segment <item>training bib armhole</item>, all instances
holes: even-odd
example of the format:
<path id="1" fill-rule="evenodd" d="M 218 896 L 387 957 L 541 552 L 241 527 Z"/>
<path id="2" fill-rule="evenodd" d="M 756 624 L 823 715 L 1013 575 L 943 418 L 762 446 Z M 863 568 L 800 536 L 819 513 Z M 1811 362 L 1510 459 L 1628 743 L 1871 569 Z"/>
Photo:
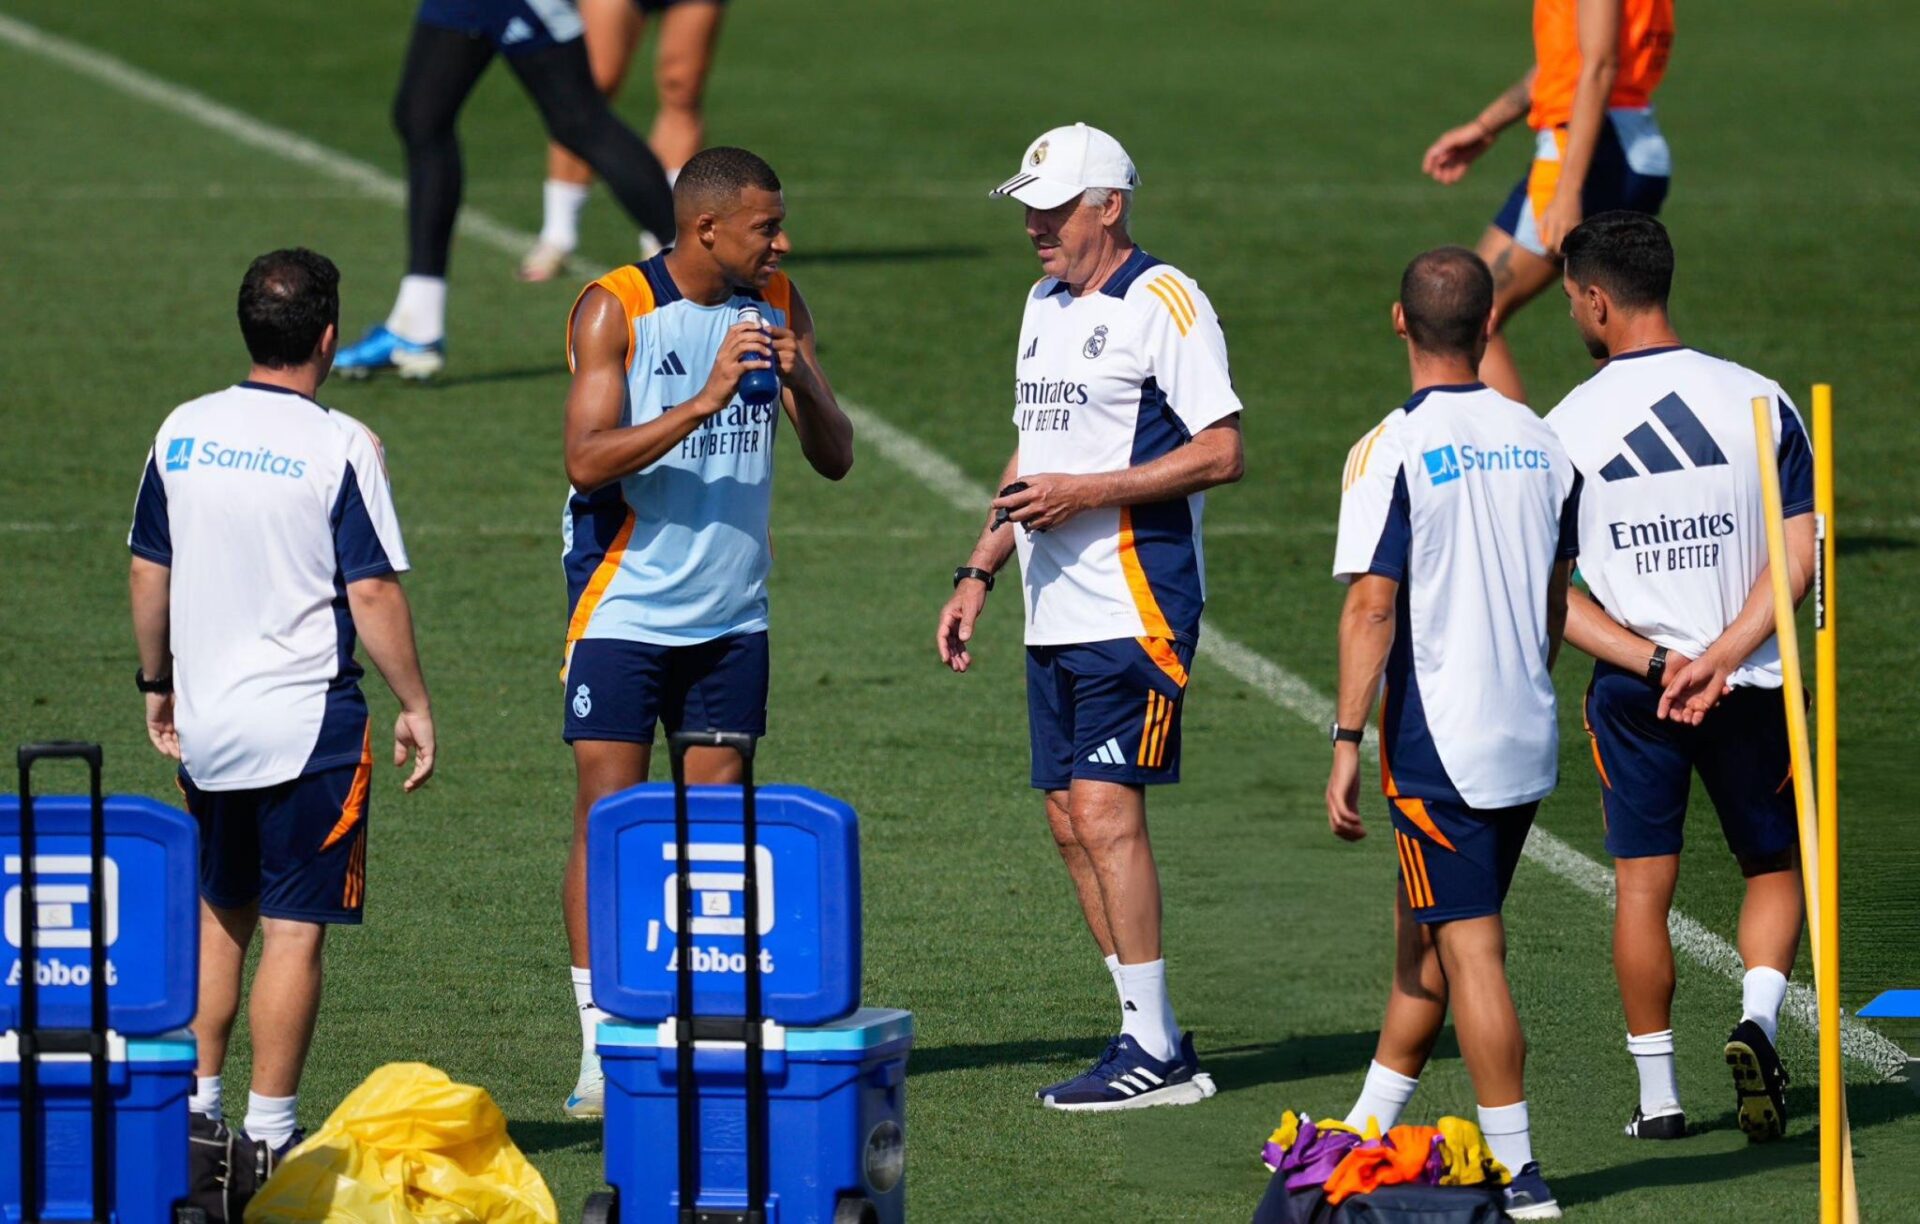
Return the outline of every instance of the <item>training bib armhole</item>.
<path id="1" fill-rule="evenodd" d="M 653 292 L 637 265 L 628 265 L 607 273 L 583 288 L 570 309 L 567 323 L 566 356 L 570 372 L 576 368 L 573 332 L 579 306 L 590 289 L 598 287 L 614 295 L 620 301 L 629 326 L 625 364 L 630 371 L 635 358 L 635 346 L 632 331 L 633 322 L 651 312 L 655 305 Z"/>

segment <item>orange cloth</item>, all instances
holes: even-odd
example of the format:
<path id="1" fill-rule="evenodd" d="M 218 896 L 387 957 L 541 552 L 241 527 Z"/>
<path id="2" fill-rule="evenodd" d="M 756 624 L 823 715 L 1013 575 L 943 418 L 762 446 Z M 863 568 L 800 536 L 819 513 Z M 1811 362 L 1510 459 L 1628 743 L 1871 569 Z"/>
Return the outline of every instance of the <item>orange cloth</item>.
<path id="1" fill-rule="evenodd" d="M 1533 22 L 1537 72 L 1533 85 L 1528 126 L 1541 131 L 1569 123 L 1581 66 L 1577 24 L 1577 0 L 1535 0 Z M 1617 71 L 1607 107 L 1647 107 L 1666 70 L 1675 31 L 1673 0 L 1621 0 Z"/>
<path id="2" fill-rule="evenodd" d="M 1351 1195 L 1368 1193 L 1381 1186 L 1415 1183 L 1421 1180 L 1433 1151 L 1434 1141 L 1443 1135 L 1437 1127 L 1395 1126 L 1379 1143 L 1364 1145 L 1349 1151 L 1325 1183 L 1327 1203 L 1335 1206 Z"/>

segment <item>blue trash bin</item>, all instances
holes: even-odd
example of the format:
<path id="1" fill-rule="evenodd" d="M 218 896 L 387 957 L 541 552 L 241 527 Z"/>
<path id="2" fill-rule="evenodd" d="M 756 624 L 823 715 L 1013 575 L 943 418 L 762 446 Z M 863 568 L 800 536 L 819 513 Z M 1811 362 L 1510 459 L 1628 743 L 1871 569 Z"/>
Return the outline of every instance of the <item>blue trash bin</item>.
<path id="1" fill-rule="evenodd" d="M 905 1077 L 914 1020 L 906 1010 L 863 1008 L 833 1023 L 808 1028 L 771 1028 L 765 1057 L 771 1166 L 768 1224 L 833 1224 L 843 1200 L 868 1200 L 880 1224 L 901 1224 L 905 1217 Z M 671 1022 L 656 1026 L 611 1022 L 600 1025 L 597 1046 L 606 1080 L 604 1140 L 607 1178 L 617 1192 L 621 1224 L 675 1224 L 678 1219 L 676 1113 L 677 1055 Z M 699 1042 L 694 1055 L 699 1084 L 702 1145 L 700 1207 L 738 1210 L 746 1204 L 745 1058 L 741 1042 Z"/>

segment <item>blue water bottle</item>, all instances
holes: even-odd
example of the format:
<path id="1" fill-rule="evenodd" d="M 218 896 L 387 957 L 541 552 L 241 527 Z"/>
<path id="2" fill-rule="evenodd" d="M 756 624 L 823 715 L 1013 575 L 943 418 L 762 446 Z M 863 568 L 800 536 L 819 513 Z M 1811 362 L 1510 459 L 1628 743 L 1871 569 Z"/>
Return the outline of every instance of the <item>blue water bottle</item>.
<path id="1" fill-rule="evenodd" d="M 776 366 L 771 364 L 768 368 L 748 370 L 741 378 L 738 385 L 738 394 L 744 403 L 757 406 L 772 403 L 779 398 L 781 385 Z M 765 331 L 766 324 L 758 309 L 747 305 L 739 311 L 737 322 L 750 324 Z M 764 353 L 769 361 L 776 361 L 769 341 Z"/>

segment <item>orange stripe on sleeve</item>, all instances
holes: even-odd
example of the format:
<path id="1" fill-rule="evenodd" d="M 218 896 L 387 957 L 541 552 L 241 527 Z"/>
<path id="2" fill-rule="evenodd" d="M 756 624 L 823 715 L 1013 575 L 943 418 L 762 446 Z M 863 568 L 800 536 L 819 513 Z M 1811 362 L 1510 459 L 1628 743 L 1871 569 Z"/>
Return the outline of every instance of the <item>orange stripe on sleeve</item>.
<path id="1" fill-rule="evenodd" d="M 1176 276 L 1168 275 L 1162 277 L 1155 283 L 1171 291 L 1184 307 L 1190 324 L 1197 321 L 1197 309 L 1186 287 Z"/>
<path id="2" fill-rule="evenodd" d="M 570 371 L 575 368 L 573 329 L 579 306 L 589 289 L 599 287 L 614 295 L 621 303 L 629 320 L 630 329 L 625 366 L 631 370 L 635 356 L 635 347 L 631 333 L 631 323 L 654 310 L 655 302 L 651 287 L 637 265 L 625 265 L 598 278 L 582 289 L 569 312 L 567 325 L 566 354 Z"/>
<path id="3" fill-rule="evenodd" d="M 1149 291 L 1162 301 L 1167 308 L 1181 335 L 1185 336 L 1189 331 L 1190 323 L 1175 299 L 1162 287 L 1160 281 L 1147 286 Z"/>

